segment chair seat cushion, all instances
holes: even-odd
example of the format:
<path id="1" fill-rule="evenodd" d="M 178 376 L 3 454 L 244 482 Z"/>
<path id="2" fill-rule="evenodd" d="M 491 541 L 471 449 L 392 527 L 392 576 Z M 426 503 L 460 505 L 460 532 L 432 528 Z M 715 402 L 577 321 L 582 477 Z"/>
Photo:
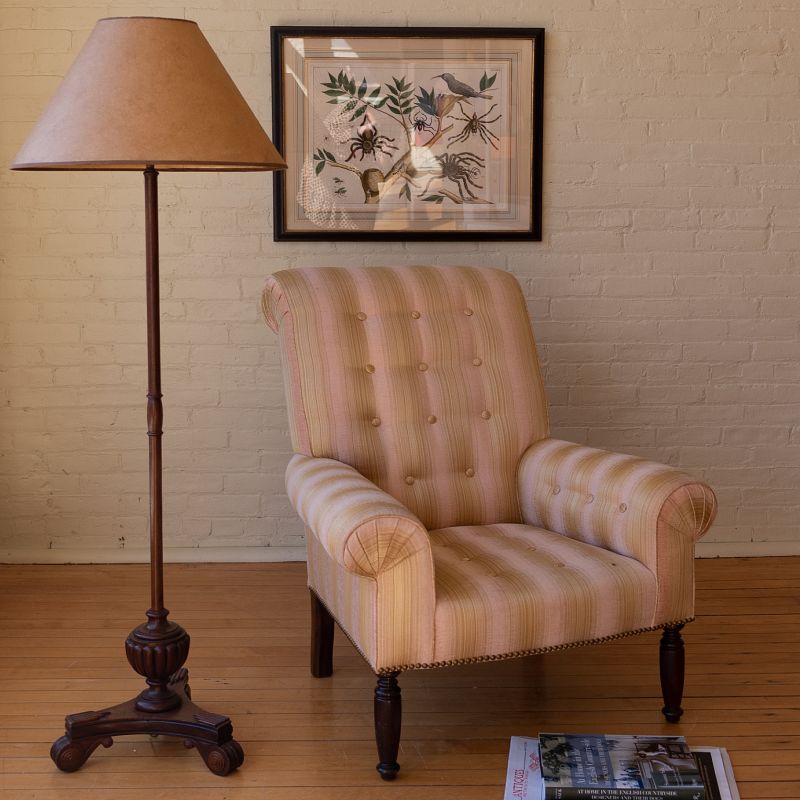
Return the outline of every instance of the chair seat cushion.
<path id="1" fill-rule="evenodd" d="M 540 528 L 519 524 L 498 524 L 485 526 L 463 526 L 438 529 L 430 532 L 435 571 L 436 604 L 434 653 L 436 662 L 466 660 L 513 654 L 594 640 L 653 627 L 657 590 L 655 574 L 636 560 Z"/>

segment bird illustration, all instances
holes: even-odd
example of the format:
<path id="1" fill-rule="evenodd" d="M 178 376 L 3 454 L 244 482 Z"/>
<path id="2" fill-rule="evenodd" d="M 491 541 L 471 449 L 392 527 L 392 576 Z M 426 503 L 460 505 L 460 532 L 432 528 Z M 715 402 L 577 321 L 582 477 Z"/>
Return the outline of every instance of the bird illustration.
<path id="1" fill-rule="evenodd" d="M 492 99 L 489 94 L 479 92 L 467 84 L 457 80 L 453 74 L 449 73 L 444 73 L 433 77 L 442 78 L 452 93 L 463 97 L 474 98 Z"/>

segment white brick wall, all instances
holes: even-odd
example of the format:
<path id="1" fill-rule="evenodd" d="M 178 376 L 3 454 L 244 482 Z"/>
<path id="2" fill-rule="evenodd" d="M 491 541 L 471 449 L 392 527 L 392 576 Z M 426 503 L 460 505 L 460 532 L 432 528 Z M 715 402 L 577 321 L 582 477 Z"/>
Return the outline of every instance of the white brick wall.
<path id="1" fill-rule="evenodd" d="M 428 3 L 351 0 L 229 0 L 226 8 L 169 2 L 76 6 L 73 0 L 52 0 L 33 7 L 25 0 L 5 0 L 0 15 L 0 161 L 7 165 L 100 15 L 151 14 L 196 19 L 269 131 L 269 24 L 543 26 L 547 29 L 544 243 L 290 243 L 274 244 L 271 237 L 271 179 L 261 174 L 162 175 L 161 197 L 167 544 L 172 558 L 270 558 L 297 554 L 303 534 L 285 498 L 282 475 L 290 450 L 275 340 L 258 318 L 259 289 L 267 273 L 286 266 L 325 264 L 493 263 L 518 275 L 531 301 L 557 436 L 667 461 L 706 477 L 718 491 L 722 511 L 703 553 L 797 553 L 800 512 L 800 284 L 796 251 L 800 242 L 800 10 L 781 0 L 570 0 Z M 16 173 L 1 170 L 0 192 L 0 560 L 143 559 L 147 533 L 142 179 L 136 174 Z"/>

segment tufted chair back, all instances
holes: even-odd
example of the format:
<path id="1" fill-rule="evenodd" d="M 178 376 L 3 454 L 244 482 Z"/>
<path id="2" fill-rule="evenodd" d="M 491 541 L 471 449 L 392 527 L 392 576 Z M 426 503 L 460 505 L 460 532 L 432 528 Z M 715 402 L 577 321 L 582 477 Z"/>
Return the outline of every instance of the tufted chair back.
<path id="1" fill-rule="evenodd" d="M 532 444 L 548 435 L 546 404 L 527 308 L 519 284 L 511 274 L 488 268 L 419 266 L 391 268 L 314 268 L 280 271 L 268 279 L 262 304 L 269 326 L 280 335 L 293 448 L 304 455 L 335 459 L 349 464 L 416 514 L 427 529 L 521 521 L 515 476 L 521 455 Z"/>

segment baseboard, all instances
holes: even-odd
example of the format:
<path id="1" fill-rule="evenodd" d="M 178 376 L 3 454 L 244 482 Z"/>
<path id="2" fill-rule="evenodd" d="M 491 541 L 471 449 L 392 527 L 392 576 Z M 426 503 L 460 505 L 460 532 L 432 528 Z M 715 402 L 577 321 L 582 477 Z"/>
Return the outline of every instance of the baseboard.
<path id="1" fill-rule="evenodd" d="M 277 547 L 171 547 L 165 548 L 164 555 L 165 563 L 246 563 L 306 561 L 305 547 Z M 76 549 L 34 550 L 0 550 L 0 563 L 11 564 L 80 564 L 103 563 L 148 563 L 150 551 L 143 549 Z M 701 542 L 696 545 L 697 558 L 780 556 L 800 556 L 800 541 L 744 542 Z"/>
<path id="2" fill-rule="evenodd" d="M 700 558 L 743 557 L 786 556 L 800 556 L 800 541 L 772 541 L 750 542 L 701 542 L 696 543 L 696 556 Z"/>
<path id="3" fill-rule="evenodd" d="M 304 547 L 280 546 L 278 547 L 167 547 L 164 551 L 164 561 L 170 563 L 196 563 L 213 562 L 242 563 L 306 561 L 306 551 Z M 13 564 L 58 564 L 145 563 L 149 562 L 149 550 L 142 548 L 118 549 L 74 549 L 31 550 L 0 550 L 0 563 Z"/>

